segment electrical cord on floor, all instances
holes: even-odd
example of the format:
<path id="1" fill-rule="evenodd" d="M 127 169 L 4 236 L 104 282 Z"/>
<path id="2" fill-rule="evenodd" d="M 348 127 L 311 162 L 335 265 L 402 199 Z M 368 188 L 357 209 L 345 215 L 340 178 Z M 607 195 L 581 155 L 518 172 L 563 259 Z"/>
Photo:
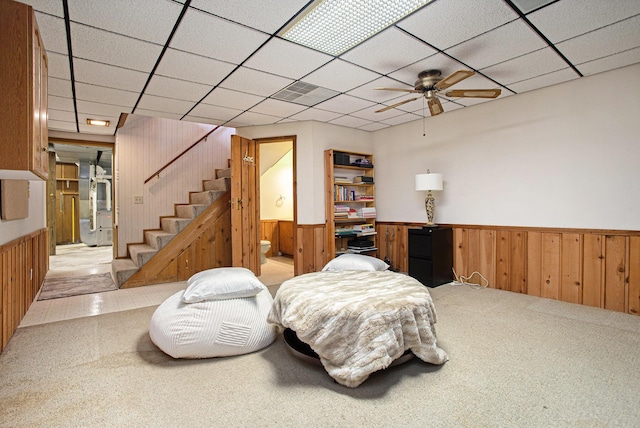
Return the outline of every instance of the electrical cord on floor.
<path id="1" fill-rule="evenodd" d="M 461 275 L 458 277 L 457 273 L 456 273 L 454 268 L 452 268 L 453 274 L 455 278 L 453 285 L 468 285 L 474 288 L 488 288 L 489 282 L 483 275 L 476 271 L 473 272 L 470 276 L 466 277 Z M 485 284 L 479 284 L 468 282 L 474 275 L 478 275 Z"/>

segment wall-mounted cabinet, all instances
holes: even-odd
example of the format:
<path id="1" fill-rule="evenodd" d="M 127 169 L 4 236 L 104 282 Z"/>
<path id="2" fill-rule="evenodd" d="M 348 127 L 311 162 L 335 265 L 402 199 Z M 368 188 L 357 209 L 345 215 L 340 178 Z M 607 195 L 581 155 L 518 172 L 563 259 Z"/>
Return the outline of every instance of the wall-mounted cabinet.
<path id="1" fill-rule="evenodd" d="M 376 214 L 375 201 L 375 191 L 373 155 L 360 153 L 342 151 L 330 149 L 325 151 L 325 197 L 326 219 L 327 261 L 339 255 L 346 253 L 354 253 L 377 256 L 377 243 L 375 227 Z"/>
<path id="2" fill-rule="evenodd" d="M 0 94 L 0 132 L 2 141 L 0 145 L 0 178 L 29 179 L 46 179 L 48 174 L 48 129 L 47 96 L 48 60 L 32 7 L 24 4 L 11 1 L 0 1 L 0 56 L 2 60 L 0 64 Z"/>

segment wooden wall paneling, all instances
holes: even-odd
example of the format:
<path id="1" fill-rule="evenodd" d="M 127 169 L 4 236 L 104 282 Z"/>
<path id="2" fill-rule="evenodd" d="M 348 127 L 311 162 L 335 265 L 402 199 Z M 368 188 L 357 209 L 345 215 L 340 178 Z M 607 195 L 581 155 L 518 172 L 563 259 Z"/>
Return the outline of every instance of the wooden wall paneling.
<path id="1" fill-rule="evenodd" d="M 471 276 L 473 272 L 480 271 L 481 262 L 480 257 L 481 242 L 480 241 L 480 229 L 467 229 L 467 249 L 468 247 L 467 255 L 468 261 L 467 266 L 467 270 L 463 272 L 458 272 L 458 275 L 462 275 L 467 277 Z M 476 275 L 471 278 L 467 282 L 479 284 L 483 281 Z"/>
<path id="2" fill-rule="evenodd" d="M 640 315 L 640 237 L 632 236 L 629 239 L 628 276 L 628 313 L 636 315 Z"/>
<path id="3" fill-rule="evenodd" d="M 583 241 L 582 270 L 582 304 L 595 307 L 604 307 L 604 253 L 603 249 L 604 243 L 604 236 L 596 234 L 583 234 Z"/>
<path id="4" fill-rule="evenodd" d="M 260 240 L 267 240 L 271 242 L 271 248 L 267 251 L 266 256 L 271 257 L 278 252 L 280 248 L 278 238 L 278 220 L 264 220 L 260 219 Z"/>
<path id="5" fill-rule="evenodd" d="M 326 249 L 325 245 L 327 241 L 325 238 L 326 233 L 325 227 L 321 225 L 314 228 L 314 254 L 315 258 L 314 263 L 314 271 L 320 271 L 324 267 L 327 256 L 326 255 Z M 298 275 L 295 271 L 293 275 Z"/>
<path id="6" fill-rule="evenodd" d="M 527 294 L 535 296 L 541 296 L 542 290 L 542 232 L 529 231 L 527 234 Z"/>
<path id="7" fill-rule="evenodd" d="M 561 271 L 560 300 L 567 302 L 582 304 L 582 272 L 583 250 L 582 234 L 578 233 L 562 233 L 561 238 Z"/>
<path id="8" fill-rule="evenodd" d="M 408 229 L 412 226 L 402 225 L 397 225 L 394 227 L 390 228 L 391 238 L 390 244 L 391 259 L 392 265 L 401 272 L 408 272 Z"/>
<path id="9" fill-rule="evenodd" d="M 485 277 L 490 287 L 495 287 L 496 281 L 496 263 L 495 265 L 496 257 L 496 234 L 495 230 L 480 230 L 479 237 L 479 250 L 480 252 L 478 257 L 479 263 L 479 268 L 478 272 Z"/>
<path id="10" fill-rule="evenodd" d="M 454 263 L 454 269 L 458 278 L 461 274 L 465 276 L 468 269 L 468 233 L 466 228 L 454 228 L 453 231 L 454 251 L 454 255 L 453 259 Z"/>
<path id="11" fill-rule="evenodd" d="M 509 278 L 510 291 L 527 294 L 527 232 L 513 231 L 510 234 L 510 257 Z"/>
<path id="12" fill-rule="evenodd" d="M 605 239 L 605 285 L 604 308 L 622 312 L 625 312 L 625 266 L 626 244 L 626 238 L 622 236 L 607 235 Z"/>
<path id="13" fill-rule="evenodd" d="M 510 279 L 510 252 L 511 250 L 510 235 L 509 231 L 505 230 L 497 230 L 495 242 L 496 242 L 496 266 L 495 283 L 494 287 L 498 289 L 507 290 L 511 290 Z"/>
<path id="14" fill-rule="evenodd" d="M 543 233 L 542 238 L 542 250 L 541 277 L 542 281 L 541 286 L 541 297 L 544 297 L 559 300 L 560 294 L 561 244 L 561 235 L 558 233 Z"/>

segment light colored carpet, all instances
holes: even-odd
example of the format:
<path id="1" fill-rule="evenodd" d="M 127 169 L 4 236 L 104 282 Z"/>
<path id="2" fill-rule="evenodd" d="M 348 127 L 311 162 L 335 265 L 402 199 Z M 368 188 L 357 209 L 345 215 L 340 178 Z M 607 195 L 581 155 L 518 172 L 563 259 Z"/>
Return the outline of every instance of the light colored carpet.
<path id="1" fill-rule="evenodd" d="M 39 301 L 80 295 L 112 291 L 118 289 L 114 282 L 110 273 L 99 274 L 73 277 L 46 277 L 38 297 Z"/>
<path id="2" fill-rule="evenodd" d="M 154 307 L 17 329 L 0 359 L 0 427 L 108 426 L 315 427 L 632 427 L 640 426 L 640 317 L 491 289 L 446 285 L 431 290 L 439 316 L 438 327 L 439 342 L 451 358 L 444 366 L 433 366 L 414 359 L 402 365 L 375 373 L 359 387 L 351 390 L 336 383 L 319 367 L 301 362 L 288 351 L 281 337 L 272 345 L 256 353 L 234 357 L 192 361 L 171 359 L 156 348 L 148 337 L 148 323 Z"/>

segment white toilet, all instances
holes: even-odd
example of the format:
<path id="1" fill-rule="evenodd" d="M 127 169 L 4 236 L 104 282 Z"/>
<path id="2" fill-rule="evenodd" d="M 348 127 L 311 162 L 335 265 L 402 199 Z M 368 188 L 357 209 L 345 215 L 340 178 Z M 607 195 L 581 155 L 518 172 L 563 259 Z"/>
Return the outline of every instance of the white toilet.
<path id="1" fill-rule="evenodd" d="M 266 262 L 266 253 L 270 250 L 271 246 L 271 242 L 267 240 L 262 240 L 260 241 L 261 249 L 261 264 L 267 263 Z"/>

